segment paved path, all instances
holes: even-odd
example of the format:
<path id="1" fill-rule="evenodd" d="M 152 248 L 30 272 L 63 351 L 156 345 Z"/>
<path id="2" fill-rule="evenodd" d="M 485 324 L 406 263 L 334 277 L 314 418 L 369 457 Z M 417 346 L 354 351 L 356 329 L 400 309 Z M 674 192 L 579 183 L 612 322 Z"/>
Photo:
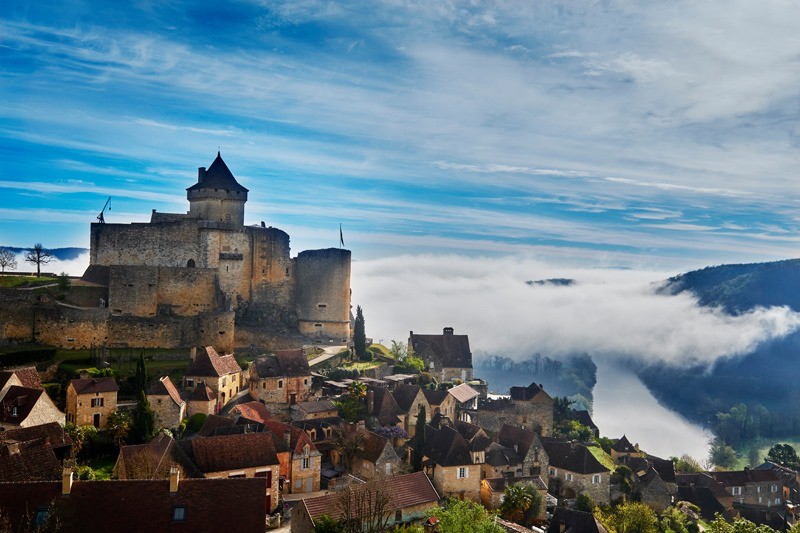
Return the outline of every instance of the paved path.
<path id="1" fill-rule="evenodd" d="M 342 351 L 348 348 L 346 347 L 348 346 L 341 345 L 337 346 L 327 346 L 323 348 L 324 352 L 323 354 L 310 360 L 309 362 L 309 366 L 314 366 L 321 363 L 326 361 L 334 357 Z"/>

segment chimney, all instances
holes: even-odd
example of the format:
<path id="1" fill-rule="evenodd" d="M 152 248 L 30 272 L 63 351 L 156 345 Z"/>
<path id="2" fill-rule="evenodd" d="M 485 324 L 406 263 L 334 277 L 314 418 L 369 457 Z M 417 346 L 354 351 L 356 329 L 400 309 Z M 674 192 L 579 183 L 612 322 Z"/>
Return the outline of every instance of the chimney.
<path id="1" fill-rule="evenodd" d="M 443 330 L 443 334 L 446 335 L 453 335 L 454 333 L 454 328 L 452 327 L 444 327 Z"/>
<path id="2" fill-rule="evenodd" d="M 169 474 L 169 490 L 172 495 L 178 492 L 179 483 L 180 479 L 180 474 L 178 466 L 171 466 Z"/>
<path id="3" fill-rule="evenodd" d="M 73 471 L 71 467 L 64 467 L 62 474 L 62 495 L 70 495 L 73 483 Z"/>
<path id="4" fill-rule="evenodd" d="M 206 167 L 199 167 L 198 170 L 198 183 L 202 183 L 204 181 L 206 173 Z"/>
<path id="5" fill-rule="evenodd" d="M 19 443 L 15 441 L 11 441 L 13 442 L 8 442 L 6 445 L 9 455 L 18 455 L 20 452 L 19 447 Z"/>
<path id="6" fill-rule="evenodd" d="M 192 346 L 190 349 L 190 360 L 194 362 L 195 360 L 196 362 L 197 348 L 196 346 Z"/>
<path id="7" fill-rule="evenodd" d="M 367 414 L 370 415 L 373 413 L 374 405 L 374 392 L 371 388 L 367 392 Z"/>
<path id="8" fill-rule="evenodd" d="M 571 440 L 570 443 L 570 449 L 573 450 L 574 450 L 576 446 L 576 442 L 575 440 Z"/>

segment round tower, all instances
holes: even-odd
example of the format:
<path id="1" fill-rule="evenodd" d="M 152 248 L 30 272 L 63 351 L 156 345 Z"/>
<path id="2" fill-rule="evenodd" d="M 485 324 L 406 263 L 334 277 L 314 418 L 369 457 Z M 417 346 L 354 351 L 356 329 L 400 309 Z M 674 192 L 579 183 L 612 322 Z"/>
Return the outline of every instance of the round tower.
<path id="1" fill-rule="evenodd" d="M 198 168 L 198 182 L 187 189 L 187 197 L 190 203 L 189 215 L 194 218 L 216 222 L 223 222 L 235 224 L 240 226 L 244 224 L 244 206 L 247 199 L 248 190 L 238 183 L 218 152 L 217 156 L 209 168 L 202 167 Z"/>
<path id="2" fill-rule="evenodd" d="M 305 335 L 317 336 L 347 341 L 350 335 L 350 291 L 351 251 L 344 249 L 330 248 L 328 249 L 303 251 L 296 257 L 296 284 L 297 308 L 300 332 Z"/>

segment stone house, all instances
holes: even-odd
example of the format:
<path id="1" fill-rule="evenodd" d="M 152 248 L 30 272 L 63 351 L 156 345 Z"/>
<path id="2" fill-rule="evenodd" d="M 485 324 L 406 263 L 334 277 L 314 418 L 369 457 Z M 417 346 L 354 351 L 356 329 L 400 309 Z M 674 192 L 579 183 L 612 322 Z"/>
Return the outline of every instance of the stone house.
<path id="1" fill-rule="evenodd" d="M 738 504 L 755 505 L 767 507 L 781 507 L 783 503 L 783 482 L 780 476 L 773 470 L 759 470 L 746 468 L 739 471 L 719 471 L 708 472 L 709 476 L 722 485 L 726 491 L 732 496 L 732 504 Z"/>
<path id="2" fill-rule="evenodd" d="M 423 394 L 428 404 L 429 409 L 426 410 L 426 417 L 431 419 L 438 414 L 451 420 L 455 420 L 456 403 L 455 398 L 446 391 L 442 390 L 423 389 Z"/>
<path id="3" fill-rule="evenodd" d="M 548 483 L 550 487 L 550 492 L 564 498 L 571 499 L 580 494 L 586 494 L 599 504 L 610 504 L 610 469 L 604 466 L 591 452 L 587 447 L 574 441 L 563 441 L 554 439 L 542 438 L 543 444 L 549 460 L 548 475 Z"/>
<path id="4" fill-rule="evenodd" d="M 513 484 L 532 484 L 541 497 L 541 502 L 540 511 L 538 515 L 538 519 L 545 519 L 547 515 L 546 505 L 547 485 L 540 476 L 527 476 L 525 477 L 500 477 L 483 479 L 481 483 L 481 502 L 487 509 L 496 510 L 500 507 L 503 501 L 506 488 Z"/>
<path id="5" fill-rule="evenodd" d="M 304 533 L 315 530 L 315 521 L 325 514 L 336 520 L 348 519 L 345 509 L 351 509 L 349 516 L 353 518 L 359 514 L 358 509 L 367 501 L 375 501 L 378 494 L 386 495 L 387 501 L 384 511 L 389 517 L 388 526 L 416 520 L 423 518 L 427 510 L 439 503 L 439 495 L 424 473 L 418 472 L 393 477 L 390 484 L 381 480 L 355 485 L 339 493 L 304 499 L 292 509 L 291 533 Z"/>
<path id="6" fill-rule="evenodd" d="M 120 449 L 113 471 L 114 477 L 121 480 L 130 479 L 168 479 L 169 475 L 173 468 L 176 468 L 181 478 L 203 478 L 202 474 L 186 455 L 182 449 L 173 438 L 160 432 L 156 437 L 147 444 L 123 446 Z"/>
<path id="7" fill-rule="evenodd" d="M 425 411 L 426 425 L 434 414 L 428 402 L 422 388 L 416 385 L 411 385 L 403 383 L 398 383 L 394 389 L 392 395 L 403 414 L 403 428 L 411 439 L 416 433 L 416 429 L 417 415 L 423 407 Z"/>
<path id="8" fill-rule="evenodd" d="M 129 532 L 176 531 L 219 531 L 234 530 L 243 533 L 263 533 L 267 511 L 267 502 L 264 497 L 266 484 L 264 479 L 181 479 L 177 471 L 170 474 L 167 480 L 119 480 L 115 481 L 75 480 L 71 468 L 63 469 L 60 481 L 37 481 L 14 483 L 0 483 L 0 513 L 9 520 L 9 531 L 28 530 L 27 524 L 46 521 L 51 514 L 58 518 L 59 531 L 124 531 Z M 235 517 L 220 511 L 220 502 L 236 502 Z"/>
<path id="9" fill-rule="evenodd" d="M 63 436 L 63 429 L 56 423 L 36 427 L 13 429 L 0 432 L 0 482 L 44 481 L 61 479 L 62 463 L 50 442 L 48 435 L 51 431 L 36 431 L 47 426 L 54 426 L 60 430 Z"/>
<path id="10" fill-rule="evenodd" d="M 34 389 L 43 389 L 38 372 L 35 367 L 19 367 L 0 371 L 0 400 L 5 394 L 10 386 L 14 385 Z"/>
<path id="11" fill-rule="evenodd" d="M 733 497 L 730 492 L 726 490 L 722 484 L 718 482 L 707 473 L 702 472 L 687 474 L 676 474 L 676 481 L 678 489 L 677 499 L 681 501 L 687 501 L 700 507 L 700 515 L 707 521 L 714 520 L 716 514 L 720 514 L 728 521 L 733 521 L 733 515 L 731 511 L 733 507 Z"/>
<path id="12" fill-rule="evenodd" d="M 278 503 L 278 482 L 279 462 L 276 454 L 272 435 L 266 431 L 261 433 L 247 433 L 197 438 L 179 441 L 178 444 L 189 459 L 206 478 L 266 478 L 266 490 L 267 512 L 271 513 L 276 510 Z M 218 510 L 220 501 L 229 501 L 228 497 L 211 504 Z"/>
<path id="13" fill-rule="evenodd" d="M 409 337 L 408 346 L 414 354 L 422 358 L 430 372 L 434 374 L 442 381 L 449 381 L 459 379 L 463 381 L 471 380 L 473 376 L 472 356 L 467 335 L 455 335 L 453 327 L 444 327 L 442 335 L 430 334 L 416 334 L 411 330 Z"/>
<path id="14" fill-rule="evenodd" d="M 549 464 L 549 458 L 539 437 L 532 431 L 515 426 L 504 424 L 495 437 L 495 443 L 487 450 L 485 463 L 482 468 L 485 477 L 507 476 L 511 477 L 534 476 L 547 476 Z"/>
<path id="15" fill-rule="evenodd" d="M 471 413 L 477 410 L 480 393 L 465 383 L 463 383 L 448 390 L 448 394 L 454 398 L 456 406 L 456 418 L 465 422 L 472 422 Z"/>
<path id="16" fill-rule="evenodd" d="M 265 424 L 270 418 L 270 414 L 264 405 L 256 401 L 251 401 L 237 405 L 231 410 L 230 415 L 235 419 L 237 423 L 248 423 Z"/>
<path id="17" fill-rule="evenodd" d="M 177 428 L 186 415 L 186 402 L 181 398 L 180 394 L 168 375 L 155 380 L 148 386 L 147 393 L 147 398 L 156 417 L 156 421 L 159 426 L 165 428 Z"/>
<path id="18" fill-rule="evenodd" d="M 243 385 L 244 375 L 241 368 L 232 354 L 220 356 L 212 346 L 208 346 L 200 350 L 192 350 L 191 359 L 183 377 L 183 389 L 191 393 L 202 380 L 214 392 L 216 399 L 216 413 L 241 390 Z"/>
<path id="19" fill-rule="evenodd" d="M 333 417 L 293 421 L 292 425 L 304 431 L 309 437 L 314 444 L 318 451 L 322 454 L 321 459 L 323 463 L 328 462 L 333 464 L 333 459 L 331 453 L 333 446 L 331 439 L 336 428 L 340 427 L 342 420 L 337 416 Z"/>
<path id="20" fill-rule="evenodd" d="M 109 414 L 117 409 L 117 400 L 118 386 L 114 378 L 109 377 L 101 378 L 84 378 L 72 380 L 68 386 L 66 394 L 67 422 L 71 422 L 77 425 L 93 425 L 98 428 L 105 428 Z"/>
<path id="21" fill-rule="evenodd" d="M 338 416 L 338 409 L 334 403 L 330 400 L 323 400 L 299 402 L 290 408 L 292 420 L 304 420 L 322 418 L 326 418 Z"/>
<path id="22" fill-rule="evenodd" d="M 285 480 L 283 485 L 285 493 L 306 493 L 320 490 L 321 454 L 306 432 L 296 427 L 274 420 L 266 420 L 264 426 L 273 433 L 276 439 L 283 442 L 282 451 L 286 456 L 281 462 L 281 475 Z"/>
<path id="23" fill-rule="evenodd" d="M 636 455 L 626 455 L 619 458 L 619 463 L 630 468 L 633 475 L 633 489 L 638 499 L 660 513 L 671 504 L 673 498 L 677 492 L 677 487 L 675 480 L 674 464 L 669 460 L 665 460 L 654 456 L 640 457 Z"/>
<path id="24" fill-rule="evenodd" d="M 215 413 L 217 407 L 216 394 L 207 384 L 205 380 L 201 380 L 194 385 L 194 390 L 188 393 L 187 411 L 186 415 L 190 418 L 197 413 L 201 413 L 207 415 L 211 415 Z"/>
<path id="25" fill-rule="evenodd" d="M 65 415 L 57 407 L 44 390 L 15 385 L 5 388 L 5 393 L 0 400 L 0 429 L 26 428 L 54 422 L 63 425 L 65 421 Z"/>
<path id="26" fill-rule="evenodd" d="M 398 473 L 400 465 L 400 460 L 390 440 L 371 431 L 360 430 L 364 436 L 362 447 L 354 456 L 352 462 L 352 473 L 357 477 L 368 480 L 392 477 Z"/>
<path id="27" fill-rule="evenodd" d="M 607 533 L 606 529 L 595 517 L 592 513 L 579 511 L 562 507 L 558 507 L 555 511 L 548 527 L 547 533 L 563 533 L 567 532 L 582 533 Z"/>
<path id="28" fill-rule="evenodd" d="M 614 443 L 611 448 L 611 457 L 617 463 L 621 457 L 629 456 L 638 457 L 643 457 L 644 453 L 639 450 L 638 444 L 631 444 L 625 435 L 624 435 Z"/>
<path id="29" fill-rule="evenodd" d="M 405 427 L 406 413 L 400 408 L 392 394 L 387 388 L 368 388 L 366 395 L 366 412 L 368 418 L 374 418 L 379 426 L 386 427 L 390 427 L 394 426 Z"/>
<path id="30" fill-rule="evenodd" d="M 546 393 L 541 385 L 533 383 L 526 387 L 510 387 L 510 395 L 514 406 L 515 416 L 515 424 L 525 429 L 530 429 L 545 437 L 552 435 L 553 421 L 553 406 L 554 402 L 551 396 Z"/>
<path id="31" fill-rule="evenodd" d="M 474 461 L 475 457 L 471 452 L 468 443 L 460 433 L 450 426 L 442 425 L 438 430 L 429 424 L 426 428 L 425 446 L 423 450 L 423 464 L 426 474 L 432 478 L 433 484 L 439 494 L 448 498 L 468 499 L 476 502 L 480 501 L 481 464 Z"/>
<path id="32" fill-rule="evenodd" d="M 776 472 L 782 481 L 784 488 L 783 499 L 793 502 L 800 501 L 800 473 L 794 470 L 770 461 L 766 461 L 754 469 L 756 470 L 772 470 Z"/>
<path id="33" fill-rule="evenodd" d="M 301 349 L 277 351 L 273 354 L 257 358 L 250 366 L 249 371 L 251 394 L 266 405 L 273 404 L 293 405 L 299 402 L 304 402 L 309 400 L 311 396 L 311 371 L 306 357 Z"/>

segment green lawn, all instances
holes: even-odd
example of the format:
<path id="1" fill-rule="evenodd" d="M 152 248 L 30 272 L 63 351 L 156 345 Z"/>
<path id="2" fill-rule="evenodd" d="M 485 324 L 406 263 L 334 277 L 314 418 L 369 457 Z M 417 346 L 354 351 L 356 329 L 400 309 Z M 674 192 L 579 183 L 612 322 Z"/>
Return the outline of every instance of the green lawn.
<path id="1" fill-rule="evenodd" d="M 366 362 L 355 362 L 344 365 L 341 367 L 347 370 L 359 370 L 361 373 L 365 370 L 373 369 L 385 364 L 380 361 L 368 361 Z"/>
<path id="2" fill-rule="evenodd" d="M 384 356 L 384 357 L 393 358 L 393 357 L 389 349 L 385 346 L 381 344 L 372 344 L 367 349 L 371 351 L 376 354 Z"/>
<path id="3" fill-rule="evenodd" d="M 103 480 L 107 480 L 111 479 L 113 468 L 116 462 L 117 457 L 102 457 L 91 460 L 88 464 L 93 470 L 97 479 Z"/>
<path id="4" fill-rule="evenodd" d="M 5 288 L 10 288 L 19 287 L 27 285 L 36 285 L 53 283 L 58 281 L 57 278 L 49 277 L 21 276 L 16 276 L 2 275 L 0 278 L 0 287 Z"/>
<path id="5" fill-rule="evenodd" d="M 603 449 L 598 446 L 589 446 L 588 449 L 592 454 L 603 466 L 607 468 L 612 472 L 617 468 L 610 456 Z"/>

